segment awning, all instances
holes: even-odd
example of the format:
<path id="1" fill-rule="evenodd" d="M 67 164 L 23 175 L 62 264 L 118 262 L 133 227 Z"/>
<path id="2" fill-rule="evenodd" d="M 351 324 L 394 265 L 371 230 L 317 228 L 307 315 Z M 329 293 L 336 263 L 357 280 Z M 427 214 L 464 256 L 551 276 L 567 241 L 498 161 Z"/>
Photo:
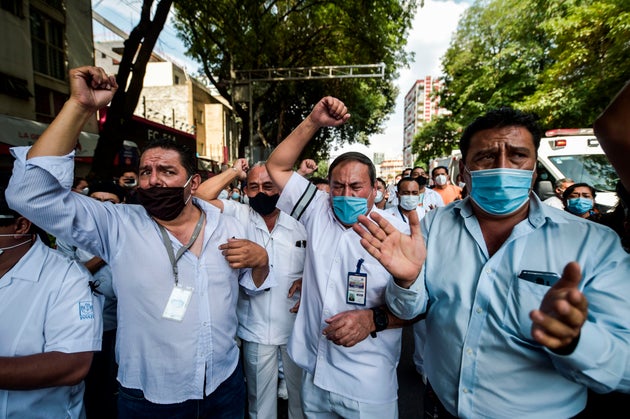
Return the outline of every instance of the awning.
<path id="1" fill-rule="evenodd" d="M 12 146 L 27 146 L 31 145 L 35 142 L 48 126 L 47 124 L 25 119 L 6 115 L 0 115 L 0 142 Z M 99 135 L 85 132 L 81 132 L 75 150 L 75 155 L 80 159 L 93 157 Z M 0 153 L 3 152 L 4 147 L 0 147 Z"/>

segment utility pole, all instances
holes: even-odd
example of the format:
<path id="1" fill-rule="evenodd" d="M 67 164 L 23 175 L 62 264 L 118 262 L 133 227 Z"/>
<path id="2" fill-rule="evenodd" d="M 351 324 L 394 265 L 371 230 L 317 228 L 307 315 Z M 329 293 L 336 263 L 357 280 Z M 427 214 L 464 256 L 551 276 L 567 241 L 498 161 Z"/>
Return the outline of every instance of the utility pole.
<path id="1" fill-rule="evenodd" d="M 240 99 L 236 102 L 248 102 L 249 132 L 248 160 L 253 161 L 254 142 L 253 129 L 254 112 L 253 107 L 253 84 L 257 82 L 279 82 L 330 79 L 384 77 L 385 66 L 384 62 L 379 64 L 344 65 L 332 66 L 323 66 L 288 68 L 276 68 L 252 70 L 238 70 L 232 71 L 233 77 L 233 85 L 234 97 Z"/>

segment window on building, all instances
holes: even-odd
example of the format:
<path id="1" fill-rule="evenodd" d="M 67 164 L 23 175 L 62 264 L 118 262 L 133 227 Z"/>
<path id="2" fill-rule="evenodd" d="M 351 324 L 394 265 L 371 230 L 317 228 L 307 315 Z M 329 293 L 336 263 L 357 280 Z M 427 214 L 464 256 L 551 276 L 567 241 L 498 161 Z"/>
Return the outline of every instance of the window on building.
<path id="1" fill-rule="evenodd" d="M 33 61 L 34 70 L 38 72 L 60 80 L 65 80 L 66 75 L 64 47 L 65 38 L 64 33 L 64 25 L 46 15 L 37 9 L 31 8 L 30 19 L 31 17 L 31 30 Z"/>
<path id="2" fill-rule="evenodd" d="M 179 85 L 179 76 L 174 76 L 174 83 L 175 85 Z"/>
<path id="3" fill-rule="evenodd" d="M 60 111 L 64 104 L 67 98 L 65 94 L 49 89 L 39 85 L 35 85 L 36 120 L 40 122 L 50 123 Z"/>
<path id="4" fill-rule="evenodd" d="M 0 8 L 7 11 L 20 18 L 25 18 L 24 14 L 23 1 L 21 0 L 0 0 Z"/>
<path id="5" fill-rule="evenodd" d="M 14 97 L 27 100 L 34 95 L 28 90 L 28 84 L 27 80 L 16 77 L 0 72 L 0 93 L 8 95 Z"/>

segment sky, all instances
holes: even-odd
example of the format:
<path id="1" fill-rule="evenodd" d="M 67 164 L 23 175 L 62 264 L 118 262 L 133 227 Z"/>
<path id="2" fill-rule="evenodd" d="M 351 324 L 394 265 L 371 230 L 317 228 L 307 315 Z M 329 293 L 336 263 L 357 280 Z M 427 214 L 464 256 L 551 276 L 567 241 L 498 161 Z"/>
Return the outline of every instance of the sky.
<path id="1" fill-rule="evenodd" d="M 399 77 L 395 82 L 399 92 L 396 102 L 395 111 L 383 125 L 383 134 L 375 135 L 370 138 L 370 147 L 358 144 L 346 146 L 331 154 L 337 154 L 347 151 L 359 151 L 371 157 L 374 152 L 384 153 L 387 160 L 402 157 L 403 134 L 403 109 L 404 97 L 415 81 L 428 75 L 436 77 L 442 76 L 440 60 L 448 47 L 452 33 L 456 30 L 459 19 L 470 3 L 462 0 L 448 1 L 424 0 L 424 7 L 418 9 L 409 34 L 406 50 L 415 53 L 415 59 L 408 68 L 400 68 Z M 124 31 L 129 32 L 137 23 L 142 1 L 138 0 L 92 0 L 93 9 Z M 184 55 L 185 49 L 172 26 L 167 25 L 162 32 L 156 46 L 156 52 L 172 60 L 179 65 L 184 67 L 191 73 L 196 73 L 199 65 Z M 117 40 L 120 39 L 94 21 L 94 41 Z"/>

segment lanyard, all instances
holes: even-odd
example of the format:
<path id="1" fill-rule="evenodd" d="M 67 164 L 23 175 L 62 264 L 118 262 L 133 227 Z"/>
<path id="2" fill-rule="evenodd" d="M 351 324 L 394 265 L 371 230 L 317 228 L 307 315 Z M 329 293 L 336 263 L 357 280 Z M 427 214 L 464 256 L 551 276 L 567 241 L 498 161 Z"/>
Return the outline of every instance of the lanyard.
<path id="1" fill-rule="evenodd" d="M 164 227 L 158 223 L 158 226 L 162 234 L 162 240 L 166 248 L 171 263 L 176 287 L 178 284 L 178 271 L 177 262 L 181 257 L 192 245 L 196 241 L 205 220 L 205 212 L 201 209 L 201 215 L 194 229 L 192 236 L 187 244 L 179 248 L 176 255 L 174 254 L 172 244 Z"/>

